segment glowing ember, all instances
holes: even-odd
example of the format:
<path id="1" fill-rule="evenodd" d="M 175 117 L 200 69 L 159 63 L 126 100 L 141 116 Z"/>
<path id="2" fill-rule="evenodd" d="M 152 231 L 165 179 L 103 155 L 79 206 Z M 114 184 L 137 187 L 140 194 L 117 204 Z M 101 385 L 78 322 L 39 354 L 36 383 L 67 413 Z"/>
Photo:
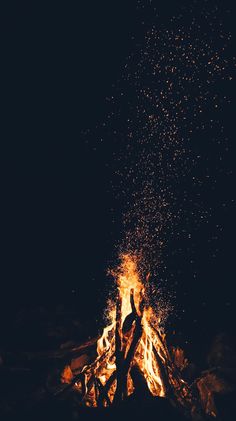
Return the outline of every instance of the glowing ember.
<path id="1" fill-rule="evenodd" d="M 152 396 L 175 396 L 178 401 L 185 404 L 192 401 L 191 393 L 189 387 L 180 377 L 177 367 L 172 361 L 165 342 L 165 336 L 160 327 L 158 317 L 148 303 L 145 286 L 148 281 L 148 275 L 143 283 L 138 270 L 138 259 L 137 255 L 123 254 L 121 258 L 121 264 L 117 269 L 111 272 L 116 281 L 118 292 L 115 300 L 109 304 L 109 325 L 104 328 L 102 336 L 97 340 L 97 356 L 94 362 L 83 366 L 74 384 L 82 396 L 82 402 L 89 406 L 107 406 L 118 403 L 134 392 L 137 386 L 137 378 L 142 379 L 142 383 L 146 384 Z M 64 382 L 68 376 L 64 375 Z"/>

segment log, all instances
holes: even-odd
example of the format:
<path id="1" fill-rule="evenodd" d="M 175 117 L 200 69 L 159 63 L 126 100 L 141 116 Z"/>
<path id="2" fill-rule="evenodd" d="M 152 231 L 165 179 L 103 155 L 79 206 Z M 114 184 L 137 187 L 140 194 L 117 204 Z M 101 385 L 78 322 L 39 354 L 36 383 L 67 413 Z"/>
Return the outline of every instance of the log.
<path id="1" fill-rule="evenodd" d="M 170 387 L 168 375 L 167 370 L 162 361 L 162 360 L 159 355 L 157 350 L 156 350 L 154 346 L 153 345 L 153 349 L 156 360 L 159 368 L 159 372 L 160 376 L 164 389 L 164 394 L 168 396 L 169 397 L 171 397 L 172 393 L 172 391 Z"/>
<path id="2" fill-rule="evenodd" d="M 143 399 L 146 396 L 152 396 L 147 384 L 147 382 L 142 372 L 138 366 L 137 365 L 133 365 L 130 371 L 130 373 L 131 377 L 134 385 L 135 385 L 135 393 L 136 395 L 140 395 Z"/>
<path id="3" fill-rule="evenodd" d="M 95 379 L 95 381 L 99 391 L 99 395 L 97 397 L 97 405 L 101 407 L 102 407 L 102 402 L 99 398 L 100 395 L 104 396 L 103 397 L 107 402 L 108 406 L 112 405 L 108 395 L 108 391 L 106 391 L 104 386 L 102 384 L 100 380 L 101 379 Z"/>
<path id="4" fill-rule="evenodd" d="M 97 337 L 89 340 L 82 344 L 69 349 L 62 349 L 55 351 L 38 352 L 34 353 L 28 352 L 21 353 L 21 355 L 25 357 L 30 361 L 58 359 L 60 360 L 71 359 L 82 354 L 82 353 L 86 353 L 85 351 L 94 346 L 95 346 L 99 337 Z"/>
<path id="5" fill-rule="evenodd" d="M 117 376 L 117 371 L 115 370 L 112 374 L 103 388 L 100 393 L 98 401 L 98 405 L 101 406 L 104 399 L 106 399 L 106 395 L 108 394 L 110 388 L 115 380 Z"/>
<path id="6" fill-rule="evenodd" d="M 122 400 L 123 382 L 124 381 L 123 376 L 123 358 L 124 356 L 122 351 L 121 324 L 121 301 L 120 296 L 117 297 L 116 314 L 116 319 L 115 340 L 115 346 L 116 368 L 116 376 L 117 382 L 116 391 L 114 399 L 114 403 L 118 403 Z"/>
<path id="7" fill-rule="evenodd" d="M 132 289 L 131 292 L 130 299 L 132 310 L 134 314 L 135 325 L 132 342 L 125 358 L 124 357 L 124 352 L 121 359 L 118 360 L 119 363 L 117 367 L 117 387 L 113 403 L 115 405 L 119 404 L 121 400 L 127 397 L 127 381 L 131 363 L 138 345 L 140 339 L 142 335 L 142 311 L 140 316 L 138 315 L 137 310 L 135 306 L 133 296 L 134 292 Z M 142 310 L 143 310 L 143 306 L 140 306 Z"/>

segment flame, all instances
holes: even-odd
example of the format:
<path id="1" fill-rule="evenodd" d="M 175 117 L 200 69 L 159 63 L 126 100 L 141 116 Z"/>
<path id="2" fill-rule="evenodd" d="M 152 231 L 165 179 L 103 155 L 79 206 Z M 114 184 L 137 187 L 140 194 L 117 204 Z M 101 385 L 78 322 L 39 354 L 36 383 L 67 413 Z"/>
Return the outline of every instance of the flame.
<path id="1" fill-rule="evenodd" d="M 97 343 L 97 359 L 91 364 L 85 365 L 80 372 L 81 378 L 74 385 L 83 396 L 82 401 L 88 406 L 109 405 L 130 395 L 135 391 L 136 385 L 132 377 L 132 369 L 136 368 L 145 381 L 151 395 L 163 397 L 167 394 L 167 380 L 181 392 L 185 398 L 187 391 L 187 386 L 183 380 L 175 377 L 165 340 L 165 336 L 160 327 L 160 321 L 153 309 L 149 306 L 145 286 L 149 279 L 150 274 L 148 274 L 143 284 L 138 268 L 138 256 L 126 253 L 121 255 L 121 265 L 115 270 L 111 271 L 117 286 L 117 295 L 115 300 L 109 303 L 108 316 L 109 321 Z"/>
<path id="2" fill-rule="evenodd" d="M 122 260 L 117 272 L 113 272 L 114 276 L 117 276 L 117 284 L 121 301 L 121 324 L 123 325 L 125 318 L 132 312 L 130 296 L 133 292 L 134 304 L 139 315 L 140 313 L 140 305 L 144 289 L 143 285 L 139 278 L 137 267 L 137 257 L 127 254 L 123 254 L 121 257 Z"/>

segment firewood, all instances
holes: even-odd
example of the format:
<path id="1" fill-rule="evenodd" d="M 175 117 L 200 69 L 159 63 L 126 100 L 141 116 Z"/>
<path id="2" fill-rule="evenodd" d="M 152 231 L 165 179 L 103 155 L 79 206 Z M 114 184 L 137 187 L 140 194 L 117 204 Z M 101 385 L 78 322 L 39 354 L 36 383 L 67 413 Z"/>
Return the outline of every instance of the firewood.
<path id="1" fill-rule="evenodd" d="M 80 345 L 74 347 L 70 349 L 65 349 L 54 351 L 35 353 L 22 353 L 30 360 L 36 360 L 61 359 L 70 359 L 74 357 L 79 356 L 83 353 L 86 353 L 87 350 L 95 346 L 96 346 L 97 341 L 98 337 L 91 339 Z"/>
<path id="2" fill-rule="evenodd" d="M 116 405 L 124 398 L 127 397 L 127 381 L 131 363 L 138 345 L 140 339 L 142 335 L 142 326 L 141 322 L 142 316 L 139 316 L 136 309 L 133 298 L 134 291 L 132 289 L 131 292 L 130 299 L 132 311 L 134 314 L 135 322 L 135 326 L 133 334 L 133 338 L 130 347 L 124 360 L 124 357 L 121 365 L 119 359 L 119 364 L 117 370 L 117 387 L 116 392 L 114 398 L 113 404 Z"/>
<path id="3" fill-rule="evenodd" d="M 107 381 L 103 389 L 101 389 L 98 401 L 98 403 L 99 407 L 102 403 L 105 398 L 106 400 L 106 395 L 108 394 L 109 390 L 113 383 L 116 379 L 117 375 L 117 371 L 115 370 L 111 375 L 109 379 Z"/>
<path id="4" fill-rule="evenodd" d="M 169 383 L 168 375 L 167 370 L 162 361 L 162 360 L 154 346 L 153 349 L 154 353 L 159 369 L 159 373 L 164 389 L 164 394 L 166 395 L 170 395 L 171 393 L 171 389 Z"/>
<path id="5" fill-rule="evenodd" d="M 116 319 L 115 340 L 115 346 L 116 368 L 116 378 L 117 382 L 116 391 L 114 399 L 114 403 L 118 403 L 122 400 L 123 382 L 123 366 L 122 368 L 123 362 L 122 342 L 121 335 L 121 301 L 119 296 L 117 297 L 116 314 Z"/>
<path id="6" fill-rule="evenodd" d="M 136 365 L 135 365 L 131 367 L 130 374 L 133 382 L 135 386 L 135 393 L 140 395 L 143 397 L 144 394 L 150 396 L 151 396 L 151 394 L 148 388 L 146 380 L 142 372 L 138 366 Z"/>

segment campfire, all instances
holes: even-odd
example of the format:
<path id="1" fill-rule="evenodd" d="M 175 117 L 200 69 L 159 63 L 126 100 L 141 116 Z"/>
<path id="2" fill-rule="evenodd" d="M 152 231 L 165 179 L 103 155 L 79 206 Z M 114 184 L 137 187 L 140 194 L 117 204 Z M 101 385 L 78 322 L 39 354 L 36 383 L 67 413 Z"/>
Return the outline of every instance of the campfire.
<path id="1" fill-rule="evenodd" d="M 92 362 L 83 364 L 83 357 L 78 371 L 74 378 L 69 365 L 63 370 L 62 381 L 71 384 L 81 394 L 81 404 L 92 407 L 117 405 L 131 395 L 145 389 L 149 391 L 149 395 L 169 398 L 173 404 L 191 410 L 194 404 L 194 398 L 190 387 L 182 378 L 176 359 L 168 350 L 165 335 L 160 325 L 160 316 L 149 304 L 148 290 L 149 274 L 143 280 L 138 268 L 139 259 L 136 255 L 122 254 L 120 266 L 116 270 L 110 271 L 116 282 L 117 290 L 115 299 L 109 301 L 108 310 L 108 324 L 103 330 L 102 336 L 98 338 L 96 346 L 96 357 Z"/>
<path id="2" fill-rule="evenodd" d="M 235 355 L 234 350 L 229 355 L 230 346 L 218 337 L 208 358 L 209 364 L 204 370 L 200 369 L 186 358 L 182 349 L 171 345 L 171 336 L 167 338 L 163 329 L 165 314 L 165 310 L 160 300 L 152 297 L 153 286 L 150 274 L 144 274 L 142 261 L 138 255 L 123 254 L 118 268 L 110 272 L 115 281 L 115 292 L 108 302 L 106 313 L 106 323 L 101 335 L 94 338 L 88 337 L 86 328 L 83 333 L 81 325 L 74 315 L 58 309 L 57 317 L 52 319 L 47 315 L 48 324 L 47 339 L 59 332 L 59 344 L 49 349 L 33 350 L 17 352 L 6 349 L 0 356 L 2 391 L 6 390 L 0 402 L 4 414 L 9 415 L 9 408 L 14 415 L 22 411 L 33 419 L 40 408 L 45 414 L 54 408 L 56 414 L 64 407 L 65 419 L 100 419 L 105 415 L 112 420 L 116 414 L 119 419 L 123 417 L 141 419 L 145 411 L 154 411 L 159 419 L 164 419 L 201 421 L 210 420 L 209 416 L 219 419 L 225 419 L 220 415 L 228 410 L 228 398 L 235 391 L 234 380 L 230 380 L 229 373 L 235 373 Z M 222 360 L 223 350 L 228 353 L 227 359 Z M 68 326 L 73 326 L 73 330 L 67 335 Z M 45 324 L 45 312 L 41 321 Z M 80 340 L 76 339 L 78 329 Z M 39 419 L 45 418 L 39 414 Z"/>

